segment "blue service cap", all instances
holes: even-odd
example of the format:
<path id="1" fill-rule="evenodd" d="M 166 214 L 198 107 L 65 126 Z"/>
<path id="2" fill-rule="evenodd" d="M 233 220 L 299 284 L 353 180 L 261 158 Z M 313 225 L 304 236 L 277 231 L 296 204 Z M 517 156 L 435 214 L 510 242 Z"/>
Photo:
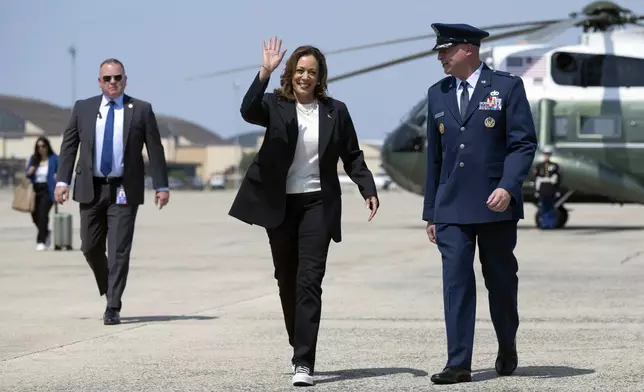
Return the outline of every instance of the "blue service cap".
<path id="1" fill-rule="evenodd" d="M 461 43 L 470 44 L 480 46 L 481 40 L 491 35 L 486 31 L 482 30 L 467 24 L 455 24 L 433 23 L 431 26 L 436 34 L 436 43 L 433 50 L 445 49 Z"/>

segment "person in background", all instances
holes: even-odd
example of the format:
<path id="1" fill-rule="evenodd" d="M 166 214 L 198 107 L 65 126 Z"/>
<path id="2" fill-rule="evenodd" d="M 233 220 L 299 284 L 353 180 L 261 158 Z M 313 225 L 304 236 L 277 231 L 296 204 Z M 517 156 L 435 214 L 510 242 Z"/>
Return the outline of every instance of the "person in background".
<path id="1" fill-rule="evenodd" d="M 532 170 L 535 177 L 535 195 L 538 201 L 539 213 L 539 227 L 542 229 L 550 229 L 555 227 L 557 222 L 557 216 L 555 204 L 560 194 L 560 188 L 561 178 L 559 165 L 551 161 L 551 157 L 553 149 L 551 146 L 544 146 L 542 152 L 544 156 L 544 160 Z"/>
<path id="2" fill-rule="evenodd" d="M 58 166 L 58 156 L 54 153 L 49 140 L 45 137 L 39 137 L 36 142 L 33 155 L 29 158 L 27 166 L 26 177 L 31 180 L 35 194 L 35 208 L 32 214 L 32 219 L 37 228 L 36 251 L 45 251 L 50 245 L 49 214 L 54 202 L 55 177 Z"/>
<path id="3" fill-rule="evenodd" d="M 285 53 L 281 48 L 281 41 L 275 37 L 263 44 L 263 63 L 243 99 L 240 111 L 245 121 L 266 128 L 266 133 L 261 147 L 247 171 L 229 214 L 241 221 L 266 228 L 271 250 L 284 318 L 290 344 L 293 348 L 292 367 L 292 386 L 312 386 L 321 313 L 322 280 L 325 274 L 330 241 L 341 242 L 341 191 L 337 169 L 339 159 L 343 161 L 345 171 L 358 187 L 366 206 L 370 210 L 369 221 L 375 216 L 379 203 L 374 179 L 365 162 L 349 111 L 344 103 L 327 96 L 327 67 L 324 55 L 314 46 L 302 46 L 296 49 L 286 62 L 285 70 L 280 78 L 280 87 L 273 93 L 265 93 L 271 75 L 279 65 Z"/>

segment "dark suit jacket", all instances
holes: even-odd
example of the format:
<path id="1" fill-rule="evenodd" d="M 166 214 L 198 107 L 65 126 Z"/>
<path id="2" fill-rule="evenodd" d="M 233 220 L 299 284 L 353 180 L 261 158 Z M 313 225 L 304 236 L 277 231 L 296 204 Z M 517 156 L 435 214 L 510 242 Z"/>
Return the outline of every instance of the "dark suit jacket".
<path id="1" fill-rule="evenodd" d="M 142 152 L 144 144 L 147 150 L 149 159 L 149 168 L 155 190 L 168 187 L 167 169 L 164 151 L 155 115 L 150 103 L 124 95 L 123 154 L 123 183 L 129 204 L 136 205 L 144 203 L 144 186 L 145 167 Z M 70 184 L 78 151 L 80 145 L 80 153 L 76 169 L 76 177 L 73 194 L 73 200 L 82 203 L 91 203 L 94 199 L 93 171 L 94 161 L 94 147 L 97 115 L 103 95 L 98 95 L 75 103 L 68 125 L 64 132 L 60 153 L 57 180 Z"/>
<path id="2" fill-rule="evenodd" d="M 524 215 L 523 206 L 522 185 L 530 170 L 537 147 L 536 132 L 530 107 L 521 78 L 503 71 L 493 71 L 484 64 L 480 76 L 469 103 L 465 120 L 461 120 L 457 99 L 455 78 L 450 75 L 428 89 L 427 164 L 423 219 L 436 223 L 471 224 L 523 219 Z M 487 207 L 486 202 L 489 196 L 497 188 L 504 188 L 511 196 L 511 203 L 504 212 L 494 212 Z"/>
<path id="3" fill-rule="evenodd" d="M 273 93 L 265 93 L 269 81 L 260 82 L 258 73 L 243 99 L 240 111 L 245 121 L 267 128 L 264 140 L 247 171 L 236 197 L 229 212 L 230 215 L 244 222 L 270 228 L 280 225 L 284 218 L 285 212 L 287 174 L 293 159 L 299 132 L 295 103 L 280 99 Z M 348 109 L 343 102 L 330 98 L 328 102 L 319 102 L 319 162 L 321 187 L 327 225 L 335 242 L 341 242 L 341 190 L 337 172 L 337 164 L 340 157 L 343 162 L 345 171 L 358 186 L 361 195 L 365 198 L 377 195 L 374 179 L 365 162 Z"/>

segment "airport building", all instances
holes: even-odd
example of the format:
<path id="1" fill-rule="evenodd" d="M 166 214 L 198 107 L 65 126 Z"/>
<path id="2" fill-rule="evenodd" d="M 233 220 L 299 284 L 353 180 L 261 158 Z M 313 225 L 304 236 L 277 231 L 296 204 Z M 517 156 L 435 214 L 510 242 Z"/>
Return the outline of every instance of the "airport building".
<path id="1" fill-rule="evenodd" d="M 227 139 L 210 130 L 186 120 L 157 113 L 157 119 L 169 169 L 169 174 L 175 187 L 183 186 L 198 187 L 202 184 L 208 185 L 215 177 L 217 183 L 234 184 L 239 178 L 236 169 L 245 170 L 244 162 L 256 152 L 263 140 L 263 130 L 255 130 Z M 49 139 L 55 151 L 59 154 L 63 134 L 70 117 L 71 109 L 32 99 L 5 95 L 0 95 L 0 156 L 2 163 L 1 176 L 23 171 L 29 157 L 33 152 L 37 137 L 44 136 Z M 381 171 L 380 148 L 378 142 L 363 141 L 361 145 L 368 165 L 375 174 Z M 338 162 L 338 171 L 343 174 L 342 161 Z"/>

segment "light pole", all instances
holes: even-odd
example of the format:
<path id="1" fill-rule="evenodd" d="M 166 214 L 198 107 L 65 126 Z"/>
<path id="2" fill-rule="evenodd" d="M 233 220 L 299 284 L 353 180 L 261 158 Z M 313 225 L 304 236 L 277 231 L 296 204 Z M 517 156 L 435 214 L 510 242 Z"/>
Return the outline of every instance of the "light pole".
<path id="1" fill-rule="evenodd" d="M 71 57 L 71 91 L 72 105 L 71 104 L 72 108 L 74 104 L 76 99 L 76 54 L 77 52 L 75 46 L 72 44 L 68 49 L 68 51 Z"/>

